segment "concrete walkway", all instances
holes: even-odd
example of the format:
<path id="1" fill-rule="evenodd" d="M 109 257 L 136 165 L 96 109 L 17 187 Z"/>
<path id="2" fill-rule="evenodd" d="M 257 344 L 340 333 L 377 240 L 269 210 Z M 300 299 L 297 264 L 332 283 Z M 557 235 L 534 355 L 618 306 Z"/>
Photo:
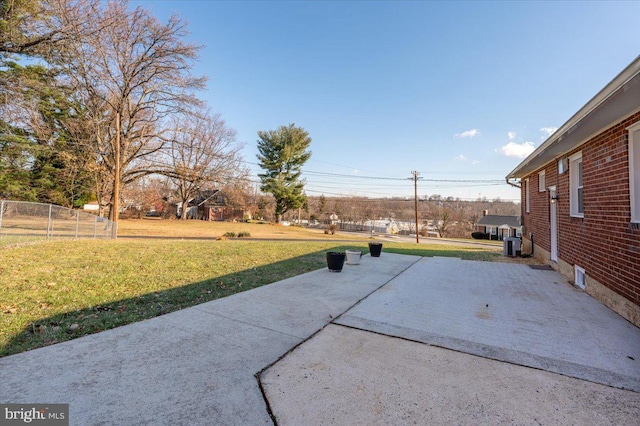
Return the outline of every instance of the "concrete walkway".
<path id="1" fill-rule="evenodd" d="M 381 258 L 364 257 L 361 265 L 347 266 L 340 274 L 320 270 L 188 309 L 80 339 L 0 359 L 0 403 L 70 403 L 71 425 L 118 424 L 258 425 L 263 424 L 391 424 L 637 424 L 640 400 L 640 330 L 570 285 L 556 272 L 531 270 L 527 265 L 462 261 L 456 259 L 424 258 L 383 253 Z"/>
<path id="2" fill-rule="evenodd" d="M 278 425 L 322 424 L 327 425 L 481 424 L 638 425 L 640 416 L 640 345 L 640 330 L 567 282 L 557 272 L 534 270 L 526 265 L 465 261 L 447 258 L 424 258 L 353 308 L 266 371 L 260 377 Z"/>
<path id="3" fill-rule="evenodd" d="M 101 424 L 124 425 L 157 424 L 178 425 L 249 425 L 272 424 L 256 375 L 359 301 L 392 279 L 417 261 L 419 257 L 390 255 L 375 259 L 364 257 L 361 265 L 346 267 L 341 273 L 330 273 L 326 268 L 259 288 L 148 320 L 63 343 L 0 359 L 0 403 L 69 403 L 71 424 L 83 426 Z"/>
<path id="4" fill-rule="evenodd" d="M 484 357 L 541 369 L 616 387 L 640 392 L 640 330 L 576 287 L 569 285 L 563 277 L 553 271 L 535 270 L 526 265 L 516 265 L 505 263 L 465 261 L 457 259 L 436 257 L 422 259 L 383 288 L 343 315 L 336 323 L 389 335 L 396 336 Z"/>

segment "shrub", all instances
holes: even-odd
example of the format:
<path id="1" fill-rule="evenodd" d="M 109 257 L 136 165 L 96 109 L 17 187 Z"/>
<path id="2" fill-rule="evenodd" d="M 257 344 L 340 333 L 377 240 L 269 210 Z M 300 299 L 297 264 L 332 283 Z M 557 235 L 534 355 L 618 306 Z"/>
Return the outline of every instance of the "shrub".
<path id="1" fill-rule="evenodd" d="M 334 224 L 331 224 L 328 229 L 331 234 L 334 235 L 336 231 L 338 228 L 338 226 Z"/>
<path id="2" fill-rule="evenodd" d="M 227 232 L 223 235 L 225 237 L 232 238 L 236 237 L 236 233 L 231 231 Z"/>
<path id="3" fill-rule="evenodd" d="M 242 231 L 237 234 L 238 239 L 239 238 L 247 237 L 251 237 L 251 235 L 249 232 L 245 231 Z"/>
<path id="4" fill-rule="evenodd" d="M 477 232 L 473 232 L 471 235 L 473 239 L 489 239 L 489 234 L 487 233 Z"/>

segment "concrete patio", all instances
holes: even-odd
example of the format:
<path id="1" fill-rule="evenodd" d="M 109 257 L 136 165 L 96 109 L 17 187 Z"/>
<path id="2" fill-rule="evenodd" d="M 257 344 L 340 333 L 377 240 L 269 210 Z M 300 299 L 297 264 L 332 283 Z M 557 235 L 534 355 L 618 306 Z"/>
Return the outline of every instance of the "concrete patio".
<path id="1" fill-rule="evenodd" d="M 69 403 L 71 424 L 203 424 L 245 425 L 264 424 L 463 424 L 542 423 L 565 424 L 637 424 L 640 407 L 640 330 L 566 282 L 562 276 L 552 271 L 533 270 L 526 265 L 418 257 L 383 253 L 380 258 L 364 257 L 360 266 L 347 265 L 340 274 L 320 270 L 160 317 L 56 345 L 0 359 L 0 403 Z"/>

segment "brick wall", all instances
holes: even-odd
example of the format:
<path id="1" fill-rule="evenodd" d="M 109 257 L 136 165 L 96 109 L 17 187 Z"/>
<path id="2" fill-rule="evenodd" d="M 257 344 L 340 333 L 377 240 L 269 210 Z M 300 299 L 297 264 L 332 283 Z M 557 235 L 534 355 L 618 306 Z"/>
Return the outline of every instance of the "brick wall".
<path id="1" fill-rule="evenodd" d="M 545 165 L 546 188 L 556 185 L 558 197 L 558 257 L 571 265 L 577 265 L 585 269 L 586 275 L 640 307 L 640 230 L 631 228 L 630 220 L 628 145 L 628 132 L 626 128 L 640 120 L 640 112 L 631 117 L 599 134 L 568 155 L 582 151 L 583 172 L 584 218 L 571 217 L 569 201 L 569 171 L 559 175 L 556 161 Z M 528 176 L 530 183 L 530 214 L 523 209 L 525 235 L 534 234 L 534 243 L 550 252 L 550 222 L 549 191 L 538 192 L 538 171 Z M 523 206 L 525 201 L 524 184 L 522 190 Z"/>

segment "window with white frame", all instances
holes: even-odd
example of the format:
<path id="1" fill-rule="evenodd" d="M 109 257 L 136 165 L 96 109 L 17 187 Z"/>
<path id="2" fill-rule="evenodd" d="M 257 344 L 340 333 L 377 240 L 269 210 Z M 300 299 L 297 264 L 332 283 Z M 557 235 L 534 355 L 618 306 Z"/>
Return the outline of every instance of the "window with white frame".
<path id="1" fill-rule="evenodd" d="M 540 172 L 539 171 L 538 178 L 539 188 L 539 192 L 545 192 L 546 187 L 545 178 L 545 172 L 544 170 Z"/>
<path id="2" fill-rule="evenodd" d="M 580 152 L 569 157 L 570 191 L 570 215 L 576 217 L 584 217 L 583 177 L 583 168 L 582 153 Z"/>
<path id="3" fill-rule="evenodd" d="M 525 181 L 525 198 L 526 212 L 529 213 L 530 211 L 530 191 L 529 178 L 526 178 Z"/>
<path id="4" fill-rule="evenodd" d="M 630 191 L 631 222 L 640 223 L 640 121 L 628 128 L 629 132 L 629 169 Z"/>

